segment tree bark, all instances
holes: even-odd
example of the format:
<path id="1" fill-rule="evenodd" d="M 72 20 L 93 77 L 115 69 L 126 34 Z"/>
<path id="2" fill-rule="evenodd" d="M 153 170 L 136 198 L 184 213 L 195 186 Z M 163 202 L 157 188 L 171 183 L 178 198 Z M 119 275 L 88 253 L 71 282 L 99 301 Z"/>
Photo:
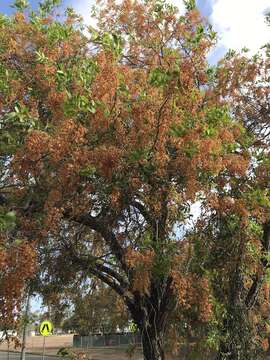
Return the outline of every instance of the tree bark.
<path id="1" fill-rule="evenodd" d="M 166 308 L 166 303 L 163 302 L 161 297 L 159 297 L 156 293 L 156 297 L 154 297 L 154 293 L 146 300 L 144 297 L 143 301 L 139 301 L 135 306 L 136 310 L 135 316 L 133 316 L 134 320 L 137 324 L 141 334 L 142 340 L 143 352 L 144 360 L 165 360 L 165 336 L 166 322 L 168 311 Z"/>
<path id="2" fill-rule="evenodd" d="M 162 332 L 158 332 L 153 329 L 152 330 L 149 326 L 149 330 L 145 329 L 142 332 L 142 338 L 143 352 L 144 360 L 165 360 L 164 345 L 163 337 L 164 339 L 164 337 Z"/>

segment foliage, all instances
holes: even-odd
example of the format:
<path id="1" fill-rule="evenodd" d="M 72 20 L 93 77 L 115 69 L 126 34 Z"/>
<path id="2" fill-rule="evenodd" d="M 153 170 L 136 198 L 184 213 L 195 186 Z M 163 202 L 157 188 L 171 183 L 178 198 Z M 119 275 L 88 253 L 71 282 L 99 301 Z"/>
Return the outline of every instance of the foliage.
<path id="1" fill-rule="evenodd" d="M 168 334 L 179 334 L 185 339 L 194 335 L 197 347 L 194 354 L 206 347 L 218 350 L 220 356 L 236 359 L 250 358 L 265 341 L 263 328 L 267 303 L 267 288 L 263 283 L 268 265 L 269 237 L 269 150 L 267 146 L 269 127 L 267 93 L 269 61 L 260 56 L 249 59 L 232 51 L 214 68 L 209 68 L 206 55 L 215 43 L 215 34 L 198 12 L 193 1 L 186 1 L 186 15 L 179 18 L 176 8 L 161 1 L 150 0 L 139 2 L 126 0 L 119 4 L 109 0 L 104 8 L 97 9 L 98 29 L 88 28 L 90 36 L 86 36 L 80 19 L 70 9 L 61 21 L 53 12 L 59 1 L 44 1 L 36 13 L 22 2 L 16 4 L 18 11 L 8 19 L 2 17 L 0 23 L 0 87 L 1 128 L 4 135 L 4 166 L 8 166 L 7 181 L 14 189 L 10 198 L 15 210 L 20 236 L 32 245 L 35 239 L 41 264 L 48 264 L 43 270 L 44 282 L 48 282 L 47 301 L 58 303 L 63 283 L 76 285 L 95 277 L 107 285 L 102 291 L 107 294 L 109 287 L 117 293 L 142 335 L 144 359 L 164 359 L 164 351 Z M 198 220 L 181 235 L 175 232 L 176 226 L 184 228 L 192 218 L 191 206 L 199 203 L 201 208 Z M 85 295 L 76 310 L 85 314 L 85 306 L 93 300 Z M 9 217 L 13 207 L 4 212 L 2 218 Z M 256 315 L 261 317 L 257 322 L 251 319 Z M 233 329 L 234 320 L 241 324 Z M 177 322 L 168 322 L 174 316 Z M 101 299 L 98 292 L 96 302 Z"/>
<path id="2" fill-rule="evenodd" d="M 70 318 L 68 318 L 64 321 L 62 326 L 64 330 L 72 330 L 82 336 L 86 336 L 92 333 L 98 332 L 107 333 L 116 332 L 118 328 L 123 331 L 128 322 L 128 316 L 121 301 L 113 290 L 101 284 L 94 288 L 87 294 L 83 296 L 77 296 L 73 301 L 74 305 L 74 309 Z"/>

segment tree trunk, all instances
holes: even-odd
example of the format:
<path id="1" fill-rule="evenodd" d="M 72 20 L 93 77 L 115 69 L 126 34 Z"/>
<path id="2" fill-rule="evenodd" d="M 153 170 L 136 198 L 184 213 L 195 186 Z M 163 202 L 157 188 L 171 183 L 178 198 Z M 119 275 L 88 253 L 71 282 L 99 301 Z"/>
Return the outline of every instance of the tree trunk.
<path id="1" fill-rule="evenodd" d="M 165 353 L 164 349 L 165 345 L 164 337 L 166 325 L 166 312 L 157 311 L 154 307 L 140 306 L 139 302 L 137 305 L 136 311 L 132 311 L 133 319 L 137 325 L 141 335 L 143 351 L 143 360 L 165 360 Z"/>
<path id="2" fill-rule="evenodd" d="M 158 333 L 150 329 L 148 330 L 150 331 L 144 330 L 142 333 L 142 338 L 143 352 L 144 360 L 165 360 L 164 345 L 163 337 L 163 333 Z"/>
<path id="3" fill-rule="evenodd" d="M 144 360 L 165 360 L 165 336 L 167 325 L 168 315 L 173 308 L 170 302 L 172 297 L 171 278 L 154 282 L 153 280 L 150 288 L 152 292 L 142 296 L 138 292 L 134 294 L 134 303 L 128 302 L 127 307 L 130 311 L 131 315 L 141 334 Z"/>

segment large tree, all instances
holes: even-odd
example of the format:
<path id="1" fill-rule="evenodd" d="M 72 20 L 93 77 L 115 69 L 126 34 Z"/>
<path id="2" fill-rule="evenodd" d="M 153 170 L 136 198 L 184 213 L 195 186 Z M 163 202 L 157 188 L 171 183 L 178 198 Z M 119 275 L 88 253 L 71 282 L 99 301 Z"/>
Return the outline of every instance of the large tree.
<path id="1" fill-rule="evenodd" d="M 223 336 L 220 347 L 219 358 L 242 359 L 249 359 L 260 358 L 259 346 L 268 347 L 269 319 L 269 261 L 270 239 L 269 186 L 270 175 L 269 160 L 270 128 L 269 106 L 270 102 L 269 85 L 269 44 L 266 44 L 259 53 L 252 56 L 247 53 L 249 49 L 244 49 L 239 53 L 231 51 L 221 60 L 215 70 L 216 94 L 220 100 L 229 105 L 232 116 L 240 120 L 249 138 L 247 146 L 251 158 L 249 170 L 244 176 L 236 177 L 229 189 L 224 178 L 215 199 L 215 211 L 212 222 L 211 236 L 215 250 L 212 254 L 212 260 L 219 269 L 226 264 L 232 264 L 223 275 L 219 272 L 216 282 L 224 286 L 215 286 L 218 296 L 226 307 L 221 327 Z M 220 206 L 220 199 L 225 196 L 231 204 L 226 206 Z M 217 251 L 223 254 L 217 257 Z"/>
<path id="2" fill-rule="evenodd" d="M 12 18 L 0 17 L 1 61 L 1 78 L 4 96 L 0 97 L 3 122 L 9 124 L 13 116 L 32 127 L 12 162 L 10 180 L 18 188 L 14 194 L 21 233 L 31 242 L 38 240 L 40 250 L 46 252 L 54 251 L 60 261 L 67 281 L 81 276 L 96 277 L 110 287 L 121 297 L 142 335 L 144 359 L 149 360 L 161 360 L 165 358 L 165 334 L 171 327 L 170 316 L 176 312 L 188 324 L 210 324 L 217 315 L 218 304 L 222 302 L 211 280 L 222 280 L 221 272 L 232 267 L 236 269 L 232 283 L 237 284 L 241 263 L 237 261 L 247 247 L 246 232 L 248 218 L 241 222 L 241 216 L 255 217 L 253 211 L 260 209 L 259 199 L 255 197 L 253 208 L 249 210 L 248 200 L 254 193 L 246 190 L 246 199 L 237 193 L 238 186 L 246 183 L 256 190 L 269 168 L 265 161 L 255 170 L 253 166 L 254 153 L 250 149 L 252 138 L 241 120 L 230 111 L 230 102 L 220 96 L 206 57 L 215 41 L 215 34 L 196 10 L 194 1 L 186 1 L 186 15 L 179 16 L 176 8 L 161 1 L 146 0 L 142 2 L 125 0 L 120 5 L 108 0 L 106 7 L 96 12 L 99 21 L 97 29 L 85 28 L 71 9 L 67 9 L 65 18 L 57 18 L 53 8 L 57 1 L 43 1 L 36 13 L 29 11 L 24 1 L 15 2 L 18 10 Z M 224 266 L 219 265 L 219 243 L 228 239 L 232 225 L 242 230 L 244 235 L 237 231 L 230 245 L 231 256 L 224 257 Z M 200 204 L 201 219 L 187 229 L 187 222 L 193 217 L 192 204 Z M 215 263 L 205 267 L 203 261 L 205 253 L 211 254 L 215 251 Z M 269 211 L 269 202 L 264 202 L 264 211 Z M 252 295 L 252 278 L 247 291 Z M 201 248 L 200 237 L 202 233 L 205 246 Z"/>

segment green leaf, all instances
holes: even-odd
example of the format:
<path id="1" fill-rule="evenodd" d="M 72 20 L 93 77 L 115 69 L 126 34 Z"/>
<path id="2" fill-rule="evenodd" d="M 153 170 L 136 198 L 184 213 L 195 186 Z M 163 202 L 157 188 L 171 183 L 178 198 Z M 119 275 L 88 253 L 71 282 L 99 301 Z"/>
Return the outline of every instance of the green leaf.
<path id="1" fill-rule="evenodd" d="M 10 19 L 7 15 L 3 14 L 0 13 L 0 27 L 3 27 L 9 25 L 10 21 Z"/>
<path id="2" fill-rule="evenodd" d="M 14 244 L 16 246 L 20 245 L 21 243 L 22 245 L 23 240 L 21 239 L 15 239 Z"/>
<path id="3" fill-rule="evenodd" d="M 216 129 L 212 126 L 206 126 L 204 129 L 203 136 L 206 137 L 211 137 L 215 135 L 216 133 Z"/>
<path id="4" fill-rule="evenodd" d="M 236 55 L 236 51 L 232 49 L 229 49 L 225 56 L 225 59 L 229 60 L 234 56 Z"/>
<path id="5" fill-rule="evenodd" d="M 263 230 L 262 225 L 253 220 L 249 220 L 249 222 L 247 226 L 247 232 L 251 235 L 258 237 L 261 237 L 263 234 Z"/>
<path id="6" fill-rule="evenodd" d="M 89 177 L 95 174 L 96 170 L 95 166 L 91 165 L 88 166 L 80 171 L 79 174 L 81 176 L 85 177 Z"/>
<path id="7" fill-rule="evenodd" d="M 104 50 L 108 50 L 113 52 L 114 55 L 118 57 L 122 54 L 123 48 L 123 44 L 124 42 L 120 35 L 114 33 L 110 34 L 106 32 L 107 33 L 104 33 L 101 40 Z"/>
<path id="8" fill-rule="evenodd" d="M 183 125 L 184 124 L 173 124 L 170 129 L 169 131 L 170 135 L 174 136 L 175 137 L 180 137 L 185 135 L 187 131 Z"/>
<path id="9" fill-rule="evenodd" d="M 147 159 L 148 153 L 148 149 L 137 149 L 139 150 L 134 150 L 134 151 L 130 153 L 129 158 L 130 161 L 133 162 L 137 162 L 143 159 Z"/>
<path id="10" fill-rule="evenodd" d="M 45 17 L 46 16 L 52 12 L 54 8 L 60 5 L 61 4 L 61 0 L 44 0 L 39 3 L 39 8 L 41 16 Z"/>
<path id="11" fill-rule="evenodd" d="M 15 221 L 16 219 L 16 213 L 13 211 L 9 211 L 11 212 L 8 212 L 5 216 L 7 220 L 11 221 Z"/>
<path id="12" fill-rule="evenodd" d="M 216 33 L 213 29 L 213 26 L 210 24 L 208 27 L 208 35 L 210 39 L 211 40 L 215 40 L 217 36 L 217 31 Z"/>
<path id="13" fill-rule="evenodd" d="M 67 17 L 71 17 L 75 16 L 75 12 L 73 8 L 69 6 L 65 9 L 65 14 Z"/>
<path id="14" fill-rule="evenodd" d="M 98 104 L 92 99 L 84 95 L 80 95 L 72 96 L 69 93 L 68 98 L 69 99 L 65 102 L 64 107 L 65 115 L 70 116 L 74 116 L 79 115 L 78 112 L 82 113 L 81 114 L 89 112 L 91 113 L 95 113 Z"/>
<path id="15" fill-rule="evenodd" d="M 204 34 L 204 29 L 202 25 L 201 24 L 197 26 L 196 30 L 196 34 L 194 39 L 194 43 L 198 44 L 201 40 Z"/>
<path id="16" fill-rule="evenodd" d="M 264 280 L 265 283 L 268 284 L 270 283 L 270 271 L 269 267 L 266 271 L 266 274 Z"/>
<path id="17" fill-rule="evenodd" d="M 196 117 L 189 116 L 191 115 L 189 114 L 184 114 L 183 112 L 184 120 L 180 123 L 178 123 L 172 124 L 169 131 L 170 135 L 177 137 L 185 136 L 190 129 L 194 128 L 194 127 L 196 123 Z"/>
<path id="18" fill-rule="evenodd" d="M 15 228 L 16 224 L 16 213 L 13 211 L 12 211 L 5 213 L 1 212 L 1 208 L 0 210 L 0 231 L 2 231 L 11 230 Z"/>
<path id="19" fill-rule="evenodd" d="M 57 353 L 57 355 L 62 357 L 65 358 L 70 357 L 71 359 L 71 355 L 69 349 L 68 349 L 64 347 L 63 347 L 59 349 Z"/>
<path id="20" fill-rule="evenodd" d="M 196 8 L 196 4 L 195 0 L 184 0 L 185 8 L 186 6 L 187 11 L 191 11 L 195 9 Z"/>
<path id="21" fill-rule="evenodd" d="M 206 119 L 205 120 L 208 125 L 213 125 L 211 126 L 217 127 L 220 125 L 222 126 L 230 123 L 231 121 L 229 114 L 228 108 L 225 106 L 223 107 L 212 107 L 207 110 L 206 115 Z"/>
<path id="22" fill-rule="evenodd" d="M 29 2 L 26 0 L 16 0 L 12 6 L 14 8 L 20 11 L 24 11 L 25 9 L 29 7 Z"/>
<path id="23" fill-rule="evenodd" d="M 36 59 L 37 63 L 39 63 L 44 64 L 48 62 L 48 59 L 45 54 L 41 51 L 35 51 L 36 57 L 37 55 L 37 61 Z"/>
<path id="24" fill-rule="evenodd" d="M 207 78 L 208 76 L 208 81 L 212 83 L 215 81 L 216 77 L 216 68 L 215 66 L 211 66 L 206 70 Z"/>
<path id="25" fill-rule="evenodd" d="M 72 26 L 64 23 L 57 22 L 53 22 L 48 28 L 47 30 L 47 34 L 50 45 L 52 46 L 58 42 L 68 40 L 69 38 L 72 34 L 74 30 Z"/>
<path id="26" fill-rule="evenodd" d="M 159 87 L 163 86 L 167 84 L 171 77 L 171 75 L 167 72 L 160 68 L 155 68 L 157 69 L 152 70 L 149 75 L 149 82 L 152 86 Z"/>
<path id="27" fill-rule="evenodd" d="M 85 59 L 85 60 L 81 65 L 78 70 L 78 76 L 83 85 L 88 87 L 89 86 L 91 85 L 98 71 L 98 67 L 96 61 L 94 61 L 91 59 Z"/>
<path id="28" fill-rule="evenodd" d="M 65 71 L 59 70 L 57 70 L 57 75 L 59 75 L 60 77 L 64 77 L 67 75 L 63 72 Z"/>
<path id="29" fill-rule="evenodd" d="M 245 53 L 249 52 L 249 49 L 246 47 L 244 47 L 240 50 Z"/>
<path id="30" fill-rule="evenodd" d="M 188 147 L 184 149 L 184 153 L 188 158 L 192 158 L 194 155 L 198 153 L 198 149 L 196 144 L 192 143 L 190 143 Z"/>

